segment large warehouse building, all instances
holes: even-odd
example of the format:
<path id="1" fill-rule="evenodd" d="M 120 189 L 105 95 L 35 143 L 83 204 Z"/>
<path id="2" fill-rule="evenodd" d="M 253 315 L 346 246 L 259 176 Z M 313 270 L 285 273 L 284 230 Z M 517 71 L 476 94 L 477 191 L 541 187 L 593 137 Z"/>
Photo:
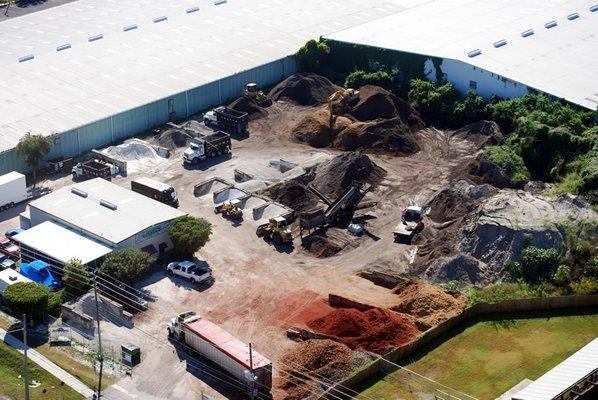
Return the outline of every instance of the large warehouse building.
<path id="1" fill-rule="evenodd" d="M 53 149 L 46 159 L 77 155 L 147 130 L 174 119 L 183 118 L 238 96 L 246 83 L 255 82 L 263 86 L 273 84 L 298 70 L 293 55 L 307 40 L 323 36 L 336 41 L 354 43 L 422 55 L 430 59 L 424 67 L 429 79 L 445 79 L 454 83 L 461 92 L 473 90 L 483 95 L 518 96 L 535 89 L 592 109 L 598 105 L 598 70 L 595 66 L 598 43 L 598 0 L 384 0 L 251 0 L 80 0 L 0 23 L 0 174 L 15 170 L 23 172 L 28 169 L 13 149 L 27 131 L 52 136 Z M 442 61 L 439 70 L 434 60 Z"/>
<path id="2" fill-rule="evenodd" d="M 92 246 L 89 242 L 90 251 L 101 256 L 104 247 L 111 249 L 130 248 L 143 249 L 154 256 L 172 249 L 172 243 L 168 233 L 168 229 L 172 220 L 186 214 L 174 208 L 100 178 L 94 179 L 64 187 L 29 203 L 28 208 L 28 224 L 32 227 L 14 238 L 31 248 L 37 248 L 39 253 L 44 251 L 37 246 L 43 246 L 38 237 L 44 237 L 49 230 L 56 230 L 55 226 L 44 224 L 47 220 L 103 246 Z M 55 257 L 59 261 L 68 260 L 69 256 Z M 34 234 L 38 229 L 44 229 L 40 235 Z M 67 237 L 66 232 L 58 233 L 63 237 Z"/>

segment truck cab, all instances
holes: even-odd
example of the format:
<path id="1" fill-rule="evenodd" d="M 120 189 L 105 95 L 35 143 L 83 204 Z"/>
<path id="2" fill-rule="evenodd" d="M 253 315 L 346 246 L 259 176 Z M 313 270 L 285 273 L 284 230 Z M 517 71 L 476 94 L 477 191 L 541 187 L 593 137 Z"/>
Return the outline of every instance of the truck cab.
<path id="1" fill-rule="evenodd" d="M 192 322 L 193 320 L 198 318 L 194 311 L 189 311 L 180 314 L 173 318 L 171 318 L 170 322 L 167 327 L 168 332 L 169 336 L 175 337 L 178 339 L 180 339 L 182 331 L 182 324 L 186 322 Z"/>
<path id="2" fill-rule="evenodd" d="M 200 161 L 206 159 L 205 148 L 205 144 L 203 140 L 199 138 L 193 138 L 190 142 L 189 147 L 185 151 L 183 157 L 185 163 L 196 164 Z"/>
<path id="3" fill-rule="evenodd" d="M 218 123 L 217 116 L 214 110 L 213 110 L 206 112 L 203 116 L 203 121 L 206 126 L 210 127 L 214 126 L 218 126 Z"/>

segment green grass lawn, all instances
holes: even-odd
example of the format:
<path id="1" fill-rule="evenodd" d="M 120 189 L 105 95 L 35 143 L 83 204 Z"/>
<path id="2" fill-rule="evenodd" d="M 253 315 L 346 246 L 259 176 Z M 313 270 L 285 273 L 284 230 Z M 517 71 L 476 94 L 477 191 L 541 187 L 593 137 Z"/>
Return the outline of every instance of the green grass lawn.
<path id="1" fill-rule="evenodd" d="M 0 341 L 0 396 L 4 396 L 10 399 L 20 400 L 24 398 L 24 389 L 22 376 L 23 366 L 23 356 L 5 343 Z M 60 381 L 40 367 L 30 361 L 29 364 L 29 370 L 30 382 L 35 381 L 39 382 L 40 386 L 33 388 L 30 387 L 30 399 L 45 399 L 78 400 L 84 397 L 67 386 L 61 386 Z"/>
<path id="2" fill-rule="evenodd" d="M 548 316 L 525 319 L 513 319 L 494 321 L 481 321 L 465 328 L 460 332 L 456 332 L 435 348 L 425 350 L 415 356 L 413 360 L 404 360 L 400 364 L 411 370 L 433 379 L 440 383 L 480 399 L 494 399 L 525 378 L 535 380 L 596 337 L 598 337 L 598 314 L 585 315 Z M 366 384 L 362 393 L 370 398 L 381 399 L 417 398 L 406 393 L 405 385 L 400 385 L 405 373 L 399 371 L 383 378 Z"/>

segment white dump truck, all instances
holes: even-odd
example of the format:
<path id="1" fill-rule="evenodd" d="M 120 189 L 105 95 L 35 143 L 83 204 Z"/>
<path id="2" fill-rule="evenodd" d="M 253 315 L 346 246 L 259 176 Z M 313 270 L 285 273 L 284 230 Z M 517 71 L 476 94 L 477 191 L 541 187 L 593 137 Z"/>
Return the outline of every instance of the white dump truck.
<path id="1" fill-rule="evenodd" d="M 267 392 L 271 391 L 272 379 L 272 362 L 264 356 L 255 351 L 250 351 L 250 347 L 217 325 L 191 311 L 177 315 L 168 325 L 168 333 L 170 337 L 179 341 L 219 366 L 238 381 L 246 386 L 249 392 L 253 387 L 255 395 L 257 390 Z"/>
<path id="2" fill-rule="evenodd" d="M 0 211 L 10 208 L 21 202 L 26 200 L 28 197 L 25 175 L 14 171 L 1 176 L 0 177 Z"/>
<path id="3" fill-rule="evenodd" d="M 220 155 L 229 153 L 231 148 L 231 140 L 230 135 L 221 131 L 219 131 L 212 134 L 198 137 L 191 140 L 189 146 L 185 151 L 183 155 L 183 160 L 185 164 L 190 164 L 197 165 L 200 161 Z"/>
<path id="4" fill-rule="evenodd" d="M 410 243 L 412 238 L 415 233 L 423 228 L 423 217 L 429 213 L 429 209 L 425 210 L 417 206 L 410 206 L 402 210 L 401 220 L 394 230 L 394 237 L 396 241 L 405 241 Z"/>

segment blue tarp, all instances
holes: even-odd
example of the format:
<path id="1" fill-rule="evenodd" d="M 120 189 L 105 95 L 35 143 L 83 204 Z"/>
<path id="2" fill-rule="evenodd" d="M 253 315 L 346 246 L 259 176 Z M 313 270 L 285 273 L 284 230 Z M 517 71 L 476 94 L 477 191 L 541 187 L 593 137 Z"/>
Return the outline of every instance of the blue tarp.
<path id="1" fill-rule="evenodd" d="M 24 276 L 30 279 L 35 282 L 49 287 L 53 289 L 58 289 L 60 286 L 60 280 L 55 277 L 52 273 L 48 264 L 40 260 L 36 260 L 30 263 L 22 263 L 20 267 L 20 273 Z"/>

